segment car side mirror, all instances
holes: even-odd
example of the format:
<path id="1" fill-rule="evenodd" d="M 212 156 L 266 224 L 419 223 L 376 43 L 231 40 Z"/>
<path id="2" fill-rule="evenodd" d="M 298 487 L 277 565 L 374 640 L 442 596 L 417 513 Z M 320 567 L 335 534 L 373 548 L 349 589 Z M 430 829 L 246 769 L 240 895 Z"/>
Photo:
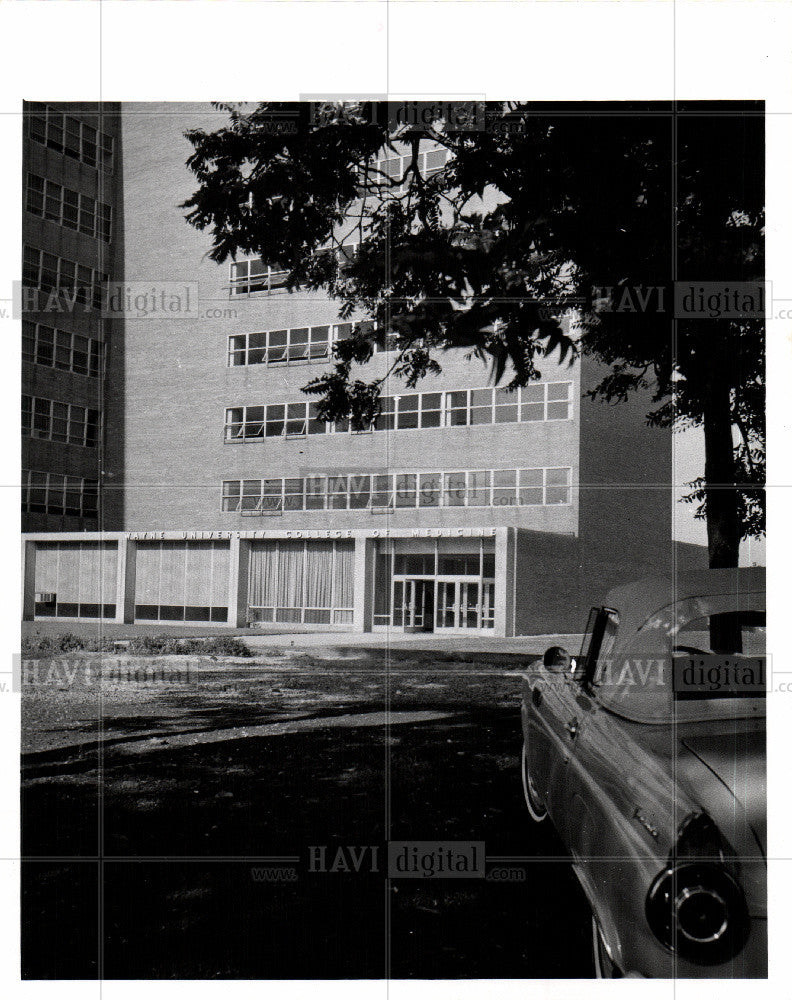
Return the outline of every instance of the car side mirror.
<path id="1" fill-rule="evenodd" d="M 567 674 L 571 671 L 574 662 L 567 650 L 559 646 L 555 646 L 547 649 L 544 654 L 543 661 L 545 667 L 548 671 Z"/>

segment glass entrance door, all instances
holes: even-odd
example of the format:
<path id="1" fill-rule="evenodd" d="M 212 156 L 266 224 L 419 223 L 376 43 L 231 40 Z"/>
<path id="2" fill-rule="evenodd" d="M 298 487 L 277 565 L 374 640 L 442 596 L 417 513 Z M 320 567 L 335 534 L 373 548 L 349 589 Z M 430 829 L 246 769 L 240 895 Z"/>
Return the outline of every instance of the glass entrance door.
<path id="1" fill-rule="evenodd" d="M 434 622 L 434 581 L 425 579 L 394 580 L 393 601 L 393 626 L 402 627 L 407 631 L 432 631 Z"/>
<path id="2" fill-rule="evenodd" d="M 437 604 L 436 625 L 438 629 L 457 630 L 477 629 L 481 627 L 481 588 L 480 581 L 466 579 L 444 580 L 437 581 Z"/>

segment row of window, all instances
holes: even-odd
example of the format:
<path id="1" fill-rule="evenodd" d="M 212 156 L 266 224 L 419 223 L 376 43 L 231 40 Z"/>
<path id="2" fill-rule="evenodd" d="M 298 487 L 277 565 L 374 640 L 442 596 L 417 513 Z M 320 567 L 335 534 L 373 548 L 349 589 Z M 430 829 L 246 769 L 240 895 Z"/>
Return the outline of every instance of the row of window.
<path id="1" fill-rule="evenodd" d="M 263 292 L 269 293 L 276 290 L 286 288 L 290 271 L 273 268 L 260 257 L 250 259 L 231 263 L 229 280 L 230 294 L 234 296 Z M 348 243 L 342 246 L 320 249 L 316 255 L 327 254 L 336 254 L 340 267 L 354 259 L 357 247 L 355 243 Z"/>
<path id="2" fill-rule="evenodd" d="M 262 364 L 282 365 L 297 364 L 325 360 L 330 356 L 333 343 L 349 338 L 353 323 L 283 329 L 229 336 L 228 363 L 230 367 Z M 373 345 L 375 352 L 393 349 L 396 335 L 389 334 L 381 336 Z M 365 333 L 373 329 L 374 323 L 364 322 L 359 324 Z"/>
<path id="3" fill-rule="evenodd" d="M 96 447 L 99 435 L 99 426 L 100 416 L 98 410 L 77 405 L 43 398 L 22 395 L 22 433 L 27 436 L 88 447 Z"/>
<path id="4" fill-rule="evenodd" d="M 23 320 L 22 327 L 22 352 L 23 362 L 39 365 L 98 378 L 102 370 L 103 350 L 102 342 L 79 334 L 58 330 L 39 323 Z"/>
<path id="5" fill-rule="evenodd" d="M 401 181 L 412 160 L 412 152 L 406 152 L 400 155 L 390 154 L 372 161 L 372 166 L 374 170 L 392 179 Z M 426 179 L 442 170 L 448 161 L 450 154 L 447 149 L 440 147 L 419 150 L 417 158 L 417 164 L 421 176 Z M 409 176 L 406 182 L 386 190 L 392 193 L 399 194 L 404 193 L 409 183 Z M 370 178 L 370 182 L 383 184 L 387 183 L 386 179 L 375 173 Z M 361 195 L 366 191 L 361 189 Z"/>
<path id="6" fill-rule="evenodd" d="M 290 271 L 272 267 L 260 257 L 230 263 L 230 295 L 248 295 L 261 292 L 269 293 L 286 287 Z M 388 178 L 401 181 L 412 157 L 411 153 L 387 155 L 371 161 L 371 170 L 368 184 L 385 185 Z M 443 169 L 449 158 L 449 151 L 441 147 L 420 150 L 417 159 L 419 172 L 425 180 Z M 357 244 L 345 240 L 344 246 L 320 249 L 316 254 L 335 253 L 341 267 L 353 259 L 357 249 Z M 401 183 L 385 189 L 383 193 L 400 194 L 405 192 L 407 184 Z M 361 185 L 358 190 L 360 198 L 368 193 L 361 177 Z"/>
<path id="7" fill-rule="evenodd" d="M 23 284 L 25 288 L 36 289 L 46 292 L 61 290 L 74 297 L 75 303 L 100 309 L 102 305 L 103 288 L 108 282 L 108 275 L 97 270 L 65 259 L 39 249 L 26 246 L 24 250 L 23 263 Z"/>
<path id="8" fill-rule="evenodd" d="M 87 195 L 73 191 L 54 182 L 28 173 L 27 178 L 26 209 L 32 214 L 109 243 L 111 238 L 111 225 L 112 211 L 109 205 L 99 202 Z"/>
<path id="9" fill-rule="evenodd" d="M 571 470 L 567 468 L 536 468 L 532 469 L 379 474 L 318 475 L 301 478 L 278 478 L 255 480 L 232 480 L 223 482 L 222 509 L 227 512 L 255 515 L 275 514 L 290 511 L 339 509 L 385 511 L 397 508 L 470 506 L 477 507 L 558 505 L 569 503 Z"/>
<path id="10" fill-rule="evenodd" d="M 87 123 L 44 104 L 34 104 L 28 114 L 28 130 L 30 138 L 69 157 L 94 167 L 98 167 L 108 172 L 113 171 L 113 137 Z"/>
<path id="11" fill-rule="evenodd" d="M 492 388 L 409 394 L 381 398 L 382 411 L 368 431 L 417 429 L 506 423 L 566 420 L 571 418 L 571 382 L 533 383 L 515 391 Z M 326 423 L 317 416 L 318 403 L 313 402 L 292 403 L 227 408 L 225 418 L 225 440 L 231 442 L 284 436 L 303 436 L 307 434 L 342 433 L 350 431 L 350 419 L 343 419 Z"/>
<path id="12" fill-rule="evenodd" d="M 44 513 L 96 518 L 98 509 L 98 481 L 48 472 L 22 471 L 22 512 L 27 513 Z"/>

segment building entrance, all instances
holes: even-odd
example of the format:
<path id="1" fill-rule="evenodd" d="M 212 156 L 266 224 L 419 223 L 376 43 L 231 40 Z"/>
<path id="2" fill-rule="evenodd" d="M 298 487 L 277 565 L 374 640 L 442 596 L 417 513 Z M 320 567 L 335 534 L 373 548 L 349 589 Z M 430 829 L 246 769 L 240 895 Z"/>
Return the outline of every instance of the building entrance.
<path id="1" fill-rule="evenodd" d="M 412 578 L 394 579 L 393 588 L 393 625 L 403 627 L 405 631 L 432 631 L 434 624 L 434 581 L 430 579 Z"/>
<path id="2" fill-rule="evenodd" d="M 494 582 L 462 578 L 452 579 L 445 578 L 437 580 L 436 627 L 438 631 L 454 631 L 470 629 L 491 628 L 494 624 Z"/>

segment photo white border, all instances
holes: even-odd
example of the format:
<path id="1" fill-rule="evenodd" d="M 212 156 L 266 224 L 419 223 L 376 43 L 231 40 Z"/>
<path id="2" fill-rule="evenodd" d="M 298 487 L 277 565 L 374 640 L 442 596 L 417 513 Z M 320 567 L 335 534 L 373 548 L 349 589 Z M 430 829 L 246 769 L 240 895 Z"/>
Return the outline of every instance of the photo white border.
<path id="1" fill-rule="evenodd" d="M 792 186 L 789 179 L 792 160 L 792 51 L 792 10 L 788 2 L 694 2 L 602 0 L 512 0 L 379 2 L 358 0 L 175 0 L 20 0 L 0 4 L 0 124 L 3 153 L 0 171 L 0 310 L 21 270 L 21 100 L 128 100 L 295 99 L 306 93 L 447 95 L 482 94 L 489 99 L 584 100 L 763 99 L 767 101 L 768 205 L 767 272 L 777 297 L 792 299 Z M 768 323 L 768 517 L 773 544 L 768 553 L 770 650 L 778 669 L 785 663 L 781 627 L 787 618 L 792 529 L 785 500 L 792 482 L 792 321 L 778 319 Z M 785 766 L 792 754 L 792 695 L 769 699 L 769 853 L 770 979 L 766 982 L 717 981 L 718 998 L 775 995 L 792 979 L 790 928 L 792 809 Z M 140 983 L 18 982 L 18 808 L 19 694 L 0 698 L 0 792 L 3 802 L 0 848 L 4 891 L 0 905 L 0 988 L 7 997 L 137 997 Z M 319 984 L 235 982 L 148 982 L 147 996 L 260 996 L 263 988 L 272 996 L 362 997 L 472 999 L 491 987 L 504 999 L 531 996 L 564 1000 L 601 996 L 607 987 L 594 981 L 499 981 L 489 986 L 480 982 L 323 982 Z M 19 563 L 19 321 L 0 318 L 0 410 L 7 433 L 1 437 L 0 558 L 7 571 L 0 582 L 0 633 L 3 637 L 2 672 L 18 647 L 20 610 Z M 610 987 L 648 997 L 683 998 L 701 993 L 702 982 L 679 980 Z"/>

